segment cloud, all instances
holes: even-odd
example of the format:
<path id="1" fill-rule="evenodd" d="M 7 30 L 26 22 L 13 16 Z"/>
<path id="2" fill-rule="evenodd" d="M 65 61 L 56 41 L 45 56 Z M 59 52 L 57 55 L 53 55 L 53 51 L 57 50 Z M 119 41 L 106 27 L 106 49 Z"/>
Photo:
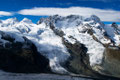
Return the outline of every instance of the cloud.
<path id="1" fill-rule="evenodd" d="M 0 11 L 0 17 L 3 16 L 12 16 L 13 14 L 14 13 L 4 11 Z"/>
<path id="2" fill-rule="evenodd" d="M 37 8 L 38 7 L 30 9 L 24 9 L 17 12 L 20 14 L 25 15 L 40 16 L 49 16 L 59 14 L 57 15 L 65 16 L 73 14 L 74 15 L 79 15 L 89 17 L 91 15 L 96 15 L 103 21 L 119 21 L 120 23 L 120 11 L 111 10 L 99 9 L 95 8 L 83 7 L 77 7 L 63 8 L 45 8 L 39 7 Z"/>

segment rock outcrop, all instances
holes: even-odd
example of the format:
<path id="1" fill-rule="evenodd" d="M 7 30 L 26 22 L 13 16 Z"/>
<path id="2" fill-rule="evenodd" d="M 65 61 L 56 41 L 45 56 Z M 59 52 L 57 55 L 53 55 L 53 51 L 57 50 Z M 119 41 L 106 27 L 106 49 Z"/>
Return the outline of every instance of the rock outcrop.
<path id="1" fill-rule="evenodd" d="M 11 72 L 22 73 L 41 73 L 50 72 L 49 64 L 49 60 L 37 52 L 36 46 L 29 40 L 28 39 L 24 37 L 25 42 L 21 43 L 23 42 L 14 42 L 15 39 L 11 37 L 8 35 L 4 36 L 1 36 L 1 39 L 8 41 L 4 46 L 2 45 L 0 45 L 0 69 L 4 70 L 5 71 Z M 5 34 L 3 31 L 2 33 L 5 35 Z"/>

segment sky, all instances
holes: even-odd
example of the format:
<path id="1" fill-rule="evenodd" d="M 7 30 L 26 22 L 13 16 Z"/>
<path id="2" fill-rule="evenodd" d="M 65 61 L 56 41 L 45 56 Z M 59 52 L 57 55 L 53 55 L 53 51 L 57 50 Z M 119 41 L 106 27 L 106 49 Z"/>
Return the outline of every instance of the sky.
<path id="1" fill-rule="evenodd" d="M 57 14 L 63 16 L 71 15 L 71 14 L 75 15 L 79 15 L 89 17 L 91 15 L 96 15 L 106 24 L 111 24 L 111 22 L 118 22 L 116 23 L 120 24 L 120 0 L 0 0 L 0 19 L 5 19 L 13 17 L 15 17 L 19 20 L 21 20 L 25 17 L 31 19 L 35 24 L 41 17 L 45 17 Z"/>

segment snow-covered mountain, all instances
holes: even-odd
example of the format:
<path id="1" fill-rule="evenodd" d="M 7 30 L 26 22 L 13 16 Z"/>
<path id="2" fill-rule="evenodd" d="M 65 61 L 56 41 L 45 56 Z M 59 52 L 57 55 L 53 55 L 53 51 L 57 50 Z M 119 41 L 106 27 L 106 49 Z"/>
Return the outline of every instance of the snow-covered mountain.
<path id="1" fill-rule="evenodd" d="M 108 75 L 112 74 L 114 76 L 120 77 L 118 74 L 120 71 L 117 71 L 118 67 L 113 71 L 105 68 L 107 68 L 106 65 L 109 66 L 113 65 L 111 64 L 113 63 L 105 62 L 109 59 L 106 57 L 107 51 L 107 50 L 110 46 L 110 49 L 118 47 L 116 48 L 119 48 L 120 46 L 120 28 L 119 28 L 115 26 L 110 26 L 103 24 L 97 16 L 93 15 L 91 17 L 87 18 L 80 16 L 76 15 L 72 15 L 64 17 L 56 15 L 45 18 L 40 19 L 37 24 L 32 23 L 32 21 L 26 18 L 25 18 L 21 21 L 19 21 L 15 18 L 13 18 L 5 20 L 1 20 L 0 23 L 0 45 L 4 45 L 4 47 L 6 47 L 5 44 L 10 42 L 10 41 L 3 39 L 2 36 L 10 37 L 14 38 L 14 42 L 25 42 L 24 37 L 25 37 L 29 40 L 37 47 L 37 51 L 47 58 L 48 60 L 49 58 L 49 65 L 52 71 L 52 72 L 64 74 L 70 74 L 77 70 L 72 64 L 72 60 L 70 63 L 69 60 L 71 60 L 71 56 L 75 53 L 80 53 L 79 55 L 77 54 L 77 56 L 81 56 L 79 62 L 79 58 L 78 60 L 78 64 L 81 61 L 80 66 L 82 66 L 81 64 L 85 64 L 91 70 L 96 71 L 99 73 L 107 75 L 106 71 L 107 72 L 111 74 L 108 74 Z M 67 66 L 71 66 L 74 70 L 73 72 L 69 70 L 71 68 L 66 68 L 67 61 L 68 62 L 71 64 Z M 119 63 L 115 57 L 114 58 L 114 59 L 117 64 L 117 62 Z M 119 53 L 120 51 L 119 49 L 117 53 Z M 82 46 L 82 45 L 85 47 L 84 49 Z M 84 59 L 84 56 L 88 58 L 86 59 L 85 57 Z M 112 73 L 117 72 L 114 74 Z M 111 70 L 112 67 L 110 67 Z M 80 44 L 78 45 L 75 44 Z"/>
<path id="2" fill-rule="evenodd" d="M 16 24 L 20 21 L 17 20 L 17 18 L 12 18 L 5 20 L 1 20 L 1 24 L 2 22 L 1 27 L 12 26 L 15 24 Z"/>

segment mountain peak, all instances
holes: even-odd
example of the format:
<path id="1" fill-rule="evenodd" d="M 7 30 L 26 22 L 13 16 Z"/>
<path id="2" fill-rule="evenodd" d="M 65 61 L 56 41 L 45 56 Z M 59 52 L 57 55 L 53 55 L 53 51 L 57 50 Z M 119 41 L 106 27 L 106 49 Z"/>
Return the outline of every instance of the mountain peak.
<path id="1" fill-rule="evenodd" d="M 0 23 L 4 23 L 1 25 L 5 27 L 8 26 L 12 26 L 17 23 L 19 22 L 17 18 L 16 17 L 14 18 L 10 18 L 5 20 L 1 20 Z"/>
<path id="2" fill-rule="evenodd" d="M 95 15 L 91 15 L 91 17 L 90 18 L 95 21 L 98 22 L 100 22 L 100 18 Z"/>
<path id="3" fill-rule="evenodd" d="M 19 22 L 17 18 L 15 16 L 14 18 L 10 18 L 5 20 L 5 22 L 10 22 L 14 21 L 15 22 Z"/>
<path id="4" fill-rule="evenodd" d="M 20 22 L 31 23 L 33 22 L 30 20 L 31 19 L 25 18 Z"/>

